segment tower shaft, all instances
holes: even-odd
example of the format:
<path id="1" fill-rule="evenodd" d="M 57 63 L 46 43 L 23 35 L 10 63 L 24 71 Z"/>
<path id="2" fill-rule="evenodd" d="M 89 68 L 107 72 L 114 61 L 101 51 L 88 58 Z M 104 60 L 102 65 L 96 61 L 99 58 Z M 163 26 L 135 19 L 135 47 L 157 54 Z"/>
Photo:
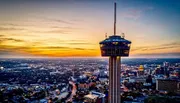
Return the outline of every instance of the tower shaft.
<path id="1" fill-rule="evenodd" d="M 120 103 L 120 80 L 121 64 L 121 60 L 120 56 L 110 56 L 109 59 L 109 94 L 108 92 L 109 96 L 109 103 Z"/>

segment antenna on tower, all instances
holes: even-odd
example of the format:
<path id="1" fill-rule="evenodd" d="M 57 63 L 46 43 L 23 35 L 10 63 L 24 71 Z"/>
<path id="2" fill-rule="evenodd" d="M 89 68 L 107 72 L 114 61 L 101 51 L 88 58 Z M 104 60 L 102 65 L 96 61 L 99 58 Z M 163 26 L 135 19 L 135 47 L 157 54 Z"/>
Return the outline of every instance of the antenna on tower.
<path id="1" fill-rule="evenodd" d="M 123 32 L 122 34 L 122 38 L 125 38 L 125 34 Z"/>
<path id="2" fill-rule="evenodd" d="M 116 35 L 116 1 L 114 4 L 114 35 Z"/>
<path id="3" fill-rule="evenodd" d="M 105 37 L 107 40 L 107 33 L 105 33 Z"/>

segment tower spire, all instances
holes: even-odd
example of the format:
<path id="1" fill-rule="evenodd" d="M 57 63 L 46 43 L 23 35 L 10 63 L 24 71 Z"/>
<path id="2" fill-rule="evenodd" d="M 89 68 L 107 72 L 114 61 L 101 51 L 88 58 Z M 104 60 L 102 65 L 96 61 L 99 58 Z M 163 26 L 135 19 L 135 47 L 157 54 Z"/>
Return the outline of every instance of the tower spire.
<path id="1" fill-rule="evenodd" d="M 116 35 L 116 1 L 114 4 L 114 35 Z"/>

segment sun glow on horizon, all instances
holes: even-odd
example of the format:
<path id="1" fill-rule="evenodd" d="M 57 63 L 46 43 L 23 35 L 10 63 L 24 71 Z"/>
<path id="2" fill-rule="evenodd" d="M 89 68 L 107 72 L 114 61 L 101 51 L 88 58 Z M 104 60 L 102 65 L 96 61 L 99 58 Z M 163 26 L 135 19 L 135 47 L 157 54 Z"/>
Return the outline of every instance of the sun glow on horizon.
<path id="1" fill-rule="evenodd" d="M 109 36 L 113 34 L 113 2 L 111 1 L 101 2 L 103 1 L 87 1 L 81 2 L 83 1 L 72 1 L 54 2 L 50 1 L 46 2 L 24 1 L 23 3 L 19 1 L 15 3 L 13 1 L 11 2 L 0 1 L 0 13 L 2 14 L 0 20 L 0 57 L 16 57 L 27 56 L 34 57 L 38 56 L 43 57 L 99 57 L 100 55 L 99 42 L 105 38 L 105 32 Z M 121 0 L 117 2 L 118 9 L 117 10 L 117 32 L 120 36 L 123 31 L 125 34 L 125 38 L 132 41 L 132 47 L 130 52 L 130 56 L 146 56 L 152 55 L 175 56 L 180 57 L 180 25 L 179 27 L 180 21 L 177 17 L 180 17 L 180 11 L 176 11 L 176 7 L 171 5 L 180 4 L 179 2 L 169 4 L 169 8 L 165 8 L 155 4 L 154 2 L 143 3 L 143 5 L 137 3 L 138 7 L 132 2 L 128 1 L 124 2 Z M 169 3 L 165 3 L 162 5 L 166 5 Z M 171 16 L 166 13 L 167 11 Z"/>

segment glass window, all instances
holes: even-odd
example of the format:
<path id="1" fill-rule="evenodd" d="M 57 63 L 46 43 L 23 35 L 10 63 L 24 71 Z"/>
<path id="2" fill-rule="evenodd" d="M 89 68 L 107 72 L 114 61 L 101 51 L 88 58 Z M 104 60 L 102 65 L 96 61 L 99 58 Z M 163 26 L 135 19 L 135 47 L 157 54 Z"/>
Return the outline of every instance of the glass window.
<path id="1" fill-rule="evenodd" d="M 111 42 L 115 45 L 118 45 L 118 42 Z"/>
<path id="2" fill-rule="evenodd" d="M 124 50 L 124 54 L 128 54 L 130 52 L 128 50 Z"/>
<path id="3" fill-rule="evenodd" d="M 101 44 L 100 43 L 100 47 L 103 47 L 105 45 Z"/>

